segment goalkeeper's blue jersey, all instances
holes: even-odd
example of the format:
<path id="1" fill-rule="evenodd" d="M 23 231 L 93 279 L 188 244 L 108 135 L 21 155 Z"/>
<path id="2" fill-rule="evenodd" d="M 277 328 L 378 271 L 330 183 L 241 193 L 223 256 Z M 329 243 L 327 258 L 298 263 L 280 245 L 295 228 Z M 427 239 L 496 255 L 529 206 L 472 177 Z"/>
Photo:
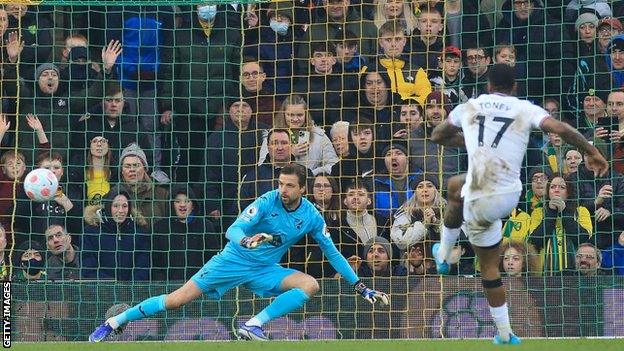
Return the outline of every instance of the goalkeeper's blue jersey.
<path id="1" fill-rule="evenodd" d="M 357 283 L 358 278 L 349 265 L 346 259 L 340 254 L 332 241 L 323 218 L 313 204 L 303 197 L 297 209 L 291 211 L 285 208 L 281 200 L 279 190 L 273 190 L 262 195 L 246 208 L 229 228 L 225 234 L 229 241 L 220 255 L 235 257 L 240 264 L 253 266 L 277 264 L 290 247 L 298 242 L 306 234 L 312 235 L 333 267 L 351 284 Z M 246 236 L 251 237 L 259 233 L 265 233 L 273 236 L 272 242 L 266 242 L 253 249 L 249 249 L 240 245 L 240 241 Z"/>

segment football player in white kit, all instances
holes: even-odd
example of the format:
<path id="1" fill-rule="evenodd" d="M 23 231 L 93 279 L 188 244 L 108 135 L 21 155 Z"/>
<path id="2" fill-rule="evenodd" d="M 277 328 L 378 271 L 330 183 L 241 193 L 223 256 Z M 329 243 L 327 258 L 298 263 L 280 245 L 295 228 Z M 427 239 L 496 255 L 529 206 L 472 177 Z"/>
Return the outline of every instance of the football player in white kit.
<path id="1" fill-rule="evenodd" d="M 522 189 L 520 173 L 531 130 L 537 128 L 560 135 L 566 142 L 577 147 L 587 158 L 587 165 L 597 175 L 607 174 L 608 163 L 594 147 L 575 129 L 551 117 L 547 111 L 529 102 L 512 96 L 516 89 L 514 68 L 503 64 L 494 64 L 488 72 L 488 93 L 459 105 L 450 113 L 448 119 L 434 129 L 431 140 L 438 144 L 457 147 L 466 146 L 469 158 L 468 173 L 448 179 L 448 204 L 446 208 L 440 244 L 434 245 L 433 252 L 439 273 L 443 274 L 448 272 L 447 258 L 459 235 L 462 222 L 466 233 L 480 262 L 482 283 L 498 333 L 494 338 L 494 344 L 520 344 L 520 339 L 512 332 L 505 297 L 505 291 L 499 271 L 499 245 L 502 239 L 501 229 L 502 225 L 501 218 L 507 217 L 517 205 Z"/>

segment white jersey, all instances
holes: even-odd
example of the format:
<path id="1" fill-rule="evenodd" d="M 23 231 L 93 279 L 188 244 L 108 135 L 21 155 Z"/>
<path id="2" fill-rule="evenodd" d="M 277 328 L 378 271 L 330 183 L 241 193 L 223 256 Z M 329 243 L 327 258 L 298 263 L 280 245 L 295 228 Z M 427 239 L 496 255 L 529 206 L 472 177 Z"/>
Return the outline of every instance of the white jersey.
<path id="1" fill-rule="evenodd" d="M 522 190 L 520 174 L 523 159 L 526 152 L 531 130 L 540 127 L 543 120 L 550 115 L 547 111 L 529 102 L 515 97 L 498 94 L 484 94 L 459 105 L 449 114 L 449 122 L 458 127 L 462 128 L 469 158 L 468 172 L 466 178 L 466 182 L 462 190 L 462 196 L 467 200 L 472 200 L 485 196 L 516 192 Z"/>

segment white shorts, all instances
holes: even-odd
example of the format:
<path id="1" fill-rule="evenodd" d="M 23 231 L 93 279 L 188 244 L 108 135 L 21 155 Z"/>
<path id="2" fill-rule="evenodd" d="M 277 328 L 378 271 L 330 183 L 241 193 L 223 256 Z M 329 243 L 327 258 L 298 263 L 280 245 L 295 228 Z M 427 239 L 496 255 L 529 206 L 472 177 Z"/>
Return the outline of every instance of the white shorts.
<path id="1" fill-rule="evenodd" d="M 464 215 L 464 224 L 463 229 L 467 236 L 471 244 L 480 247 L 487 247 L 495 245 L 502 240 L 502 223 L 501 219 L 509 216 L 518 203 L 521 192 L 507 193 L 481 197 L 470 201 L 464 200 L 463 217 Z"/>

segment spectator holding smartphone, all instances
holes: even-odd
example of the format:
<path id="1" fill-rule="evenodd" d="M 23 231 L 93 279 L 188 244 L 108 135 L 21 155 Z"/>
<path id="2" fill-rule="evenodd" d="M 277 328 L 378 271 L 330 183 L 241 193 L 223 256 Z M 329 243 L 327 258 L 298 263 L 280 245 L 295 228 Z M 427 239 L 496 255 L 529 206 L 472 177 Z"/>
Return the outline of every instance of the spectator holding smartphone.
<path id="1" fill-rule="evenodd" d="M 290 95 L 283 102 L 280 111 L 276 115 L 274 122 L 274 127 L 288 129 L 293 136 L 292 153 L 296 162 L 311 170 L 314 175 L 323 172 L 331 174 L 332 166 L 339 160 L 333 147 L 332 143 L 321 127 L 315 125 L 313 121 L 310 117 L 307 102 L 299 95 Z M 265 138 L 260 151 L 260 160 L 264 160 L 268 152 L 267 140 Z"/>
<path id="2" fill-rule="evenodd" d="M 609 118 L 600 120 L 594 134 L 594 143 L 608 159 L 613 161 L 612 169 L 620 173 L 624 173 L 624 91 L 617 90 L 611 92 L 608 97 L 607 104 L 607 115 Z"/>

